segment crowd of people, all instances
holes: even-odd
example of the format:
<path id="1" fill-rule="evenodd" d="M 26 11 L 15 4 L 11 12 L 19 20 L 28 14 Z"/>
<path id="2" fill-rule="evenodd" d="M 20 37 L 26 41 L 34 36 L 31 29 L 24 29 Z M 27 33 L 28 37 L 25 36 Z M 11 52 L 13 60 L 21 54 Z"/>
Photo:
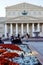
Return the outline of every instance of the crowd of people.
<path id="1" fill-rule="evenodd" d="M 2 40 L 10 40 L 12 44 L 13 43 L 16 44 L 20 43 L 18 44 L 22 43 L 21 39 L 26 38 L 28 39 L 30 37 L 28 33 L 26 35 L 20 36 L 20 34 L 16 35 L 18 36 L 11 35 L 9 39 L 9 36 L 6 37 L 8 38 L 2 37 L 0 37 L 0 43 L 3 43 L 4 45 L 4 41 Z"/>

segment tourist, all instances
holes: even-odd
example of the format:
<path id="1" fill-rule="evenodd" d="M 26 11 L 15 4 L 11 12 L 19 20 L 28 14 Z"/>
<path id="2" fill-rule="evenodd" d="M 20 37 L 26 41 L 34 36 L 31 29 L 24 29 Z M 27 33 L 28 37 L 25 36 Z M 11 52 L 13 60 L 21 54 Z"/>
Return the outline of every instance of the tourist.
<path id="1" fill-rule="evenodd" d="M 13 43 L 14 37 L 12 34 L 11 39 L 11 43 Z"/>
<path id="2" fill-rule="evenodd" d="M 0 36 L 0 44 L 4 44 L 4 43 L 1 38 Z"/>

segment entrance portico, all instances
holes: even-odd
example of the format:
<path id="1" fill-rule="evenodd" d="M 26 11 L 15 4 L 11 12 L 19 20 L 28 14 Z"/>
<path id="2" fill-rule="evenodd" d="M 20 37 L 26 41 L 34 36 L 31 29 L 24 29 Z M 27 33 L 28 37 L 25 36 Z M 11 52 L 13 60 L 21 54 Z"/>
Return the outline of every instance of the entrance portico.
<path id="1" fill-rule="evenodd" d="M 34 37 L 35 35 L 34 33 L 36 31 L 38 32 L 39 31 L 40 32 L 40 23 L 37 23 L 37 27 L 36 27 L 37 29 L 35 30 L 35 23 L 7 23 L 5 24 L 5 37 L 7 37 L 7 34 L 9 32 L 10 36 L 13 34 L 14 35 L 16 34 L 17 37 L 18 32 L 21 36 L 25 34 L 28 33 L 30 36 Z M 9 24 L 10 32 L 8 31 L 8 24 Z M 30 24 L 32 24 L 31 28 L 30 28 Z M 31 35 L 30 35 L 30 29 L 32 32 L 31 32 Z M 25 24 L 25 27 L 24 27 L 24 24 Z M 13 32 L 15 30 L 15 33 Z M 26 32 L 23 31 L 26 30 Z M 16 25 L 14 26 L 14 24 Z M 20 27 L 19 24 L 20 24 Z M 19 29 L 20 29 L 20 30 Z M 19 32 L 20 31 L 20 32 Z"/>

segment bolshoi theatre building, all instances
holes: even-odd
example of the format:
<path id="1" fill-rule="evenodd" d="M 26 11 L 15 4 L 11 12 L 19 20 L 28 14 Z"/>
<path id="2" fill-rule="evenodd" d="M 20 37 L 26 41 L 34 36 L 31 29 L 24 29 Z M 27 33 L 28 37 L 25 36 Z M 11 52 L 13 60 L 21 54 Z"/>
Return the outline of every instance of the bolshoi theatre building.
<path id="1" fill-rule="evenodd" d="M 25 3 L 20 3 L 12 6 L 8 6 L 5 8 L 6 12 L 6 16 L 4 17 L 0 17 L 0 36 L 5 35 L 6 38 L 8 33 L 10 37 L 13 33 L 13 35 L 17 35 L 19 33 L 21 35 L 23 35 L 27 33 L 31 36 L 29 37 L 34 37 L 35 36 L 34 32 L 37 31 L 35 32 L 40 32 L 39 35 L 39 36 L 43 37 L 43 7 L 34 5 L 33 4 Z"/>

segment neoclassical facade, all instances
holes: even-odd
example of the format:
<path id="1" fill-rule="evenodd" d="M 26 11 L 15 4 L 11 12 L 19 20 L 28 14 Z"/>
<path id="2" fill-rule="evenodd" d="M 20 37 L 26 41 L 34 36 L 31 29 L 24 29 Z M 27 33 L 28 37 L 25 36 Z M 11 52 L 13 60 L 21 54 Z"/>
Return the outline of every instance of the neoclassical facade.
<path id="1" fill-rule="evenodd" d="M 0 17 L 0 35 L 1 37 L 4 33 L 5 37 L 7 37 L 7 33 L 8 33 L 10 37 L 13 33 L 13 35 L 17 35 L 19 33 L 21 35 L 23 35 L 27 33 L 31 36 L 29 37 L 34 37 L 35 36 L 34 32 L 36 31 L 41 33 L 38 35 L 43 37 L 43 7 L 34 5 L 27 3 L 19 3 L 21 4 L 12 5 L 14 6 L 9 6 L 5 8 L 6 12 L 6 17 Z"/>

